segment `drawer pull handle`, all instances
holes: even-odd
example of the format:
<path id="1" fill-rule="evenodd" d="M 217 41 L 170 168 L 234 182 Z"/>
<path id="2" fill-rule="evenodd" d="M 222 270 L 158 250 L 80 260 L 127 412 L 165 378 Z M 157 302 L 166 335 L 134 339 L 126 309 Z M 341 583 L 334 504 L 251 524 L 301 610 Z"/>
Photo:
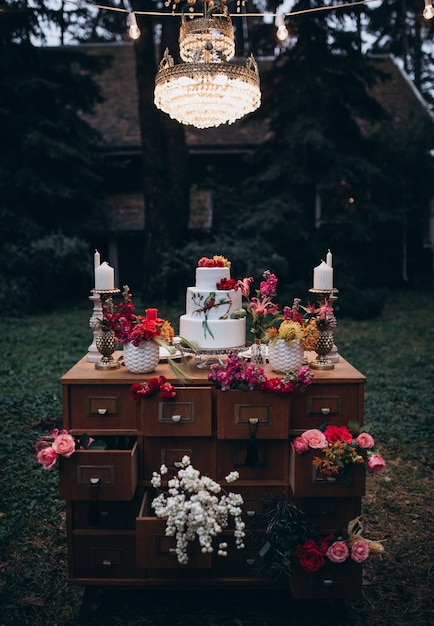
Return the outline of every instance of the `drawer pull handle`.
<path id="1" fill-rule="evenodd" d="M 96 485 L 100 482 L 100 478 L 96 477 L 94 478 L 90 478 L 90 482 L 92 485 Z"/>
<path id="2" fill-rule="evenodd" d="M 251 517 L 255 516 L 256 512 L 253 510 L 247 510 L 247 516 Z"/>
<path id="3" fill-rule="evenodd" d="M 328 415 L 330 412 L 330 408 L 326 407 L 322 408 L 321 409 L 321 413 L 325 415 Z"/>
<path id="4" fill-rule="evenodd" d="M 329 579 L 324 579 L 323 582 L 325 586 L 332 586 L 333 584 L 333 580 Z"/>
<path id="5" fill-rule="evenodd" d="M 176 548 L 169 548 L 169 554 L 174 555 L 176 555 Z"/>
<path id="6" fill-rule="evenodd" d="M 102 561 L 102 565 L 105 567 L 108 567 L 112 565 L 112 561 L 108 559 L 106 559 Z"/>
<path id="7" fill-rule="evenodd" d="M 259 420 L 258 418 L 252 418 L 252 417 L 248 419 L 249 423 L 252 425 L 257 425 Z"/>
<path id="8" fill-rule="evenodd" d="M 172 417 L 171 418 L 173 422 L 177 423 L 181 421 L 181 415 L 172 415 Z"/>
<path id="9" fill-rule="evenodd" d="M 246 559 L 246 561 L 247 565 L 251 566 L 252 565 L 255 563 L 255 560 L 251 558 L 250 558 Z"/>
<path id="10" fill-rule="evenodd" d="M 103 415 L 107 413 L 107 409 L 105 408 L 98 408 L 98 414 Z"/>

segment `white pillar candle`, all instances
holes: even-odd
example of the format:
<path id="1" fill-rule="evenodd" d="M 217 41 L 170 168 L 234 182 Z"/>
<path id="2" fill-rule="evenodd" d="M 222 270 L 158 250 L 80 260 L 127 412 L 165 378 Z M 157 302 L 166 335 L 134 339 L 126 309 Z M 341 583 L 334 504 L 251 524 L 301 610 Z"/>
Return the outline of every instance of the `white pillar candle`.
<path id="1" fill-rule="evenodd" d="M 95 269 L 95 289 L 100 291 L 105 290 L 110 290 L 114 289 L 114 270 L 107 262 L 103 262 L 99 267 Z"/>
<path id="2" fill-rule="evenodd" d="M 100 265 L 100 254 L 97 249 L 96 251 L 95 249 L 94 258 L 94 270 L 96 270 Z"/>
<path id="3" fill-rule="evenodd" d="M 327 255 L 326 256 L 326 261 L 327 265 L 331 267 L 333 266 L 332 259 L 332 254 L 329 248 Z"/>
<path id="4" fill-rule="evenodd" d="M 320 265 L 314 268 L 313 277 L 313 288 L 317 290 L 321 290 L 328 291 L 333 289 L 333 269 L 326 263 L 323 260 Z"/>

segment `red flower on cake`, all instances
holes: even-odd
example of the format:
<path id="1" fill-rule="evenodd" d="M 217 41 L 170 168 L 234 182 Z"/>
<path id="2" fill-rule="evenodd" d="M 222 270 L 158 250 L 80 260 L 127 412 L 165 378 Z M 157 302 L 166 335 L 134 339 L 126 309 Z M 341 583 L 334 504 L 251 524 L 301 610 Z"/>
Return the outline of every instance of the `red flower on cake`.
<path id="1" fill-rule="evenodd" d="M 217 290 L 237 290 L 238 288 L 237 282 L 235 279 L 231 278 L 222 278 L 216 285 Z"/>
<path id="2" fill-rule="evenodd" d="M 198 267 L 206 267 L 210 268 L 215 267 L 230 267 L 230 262 L 224 257 L 220 255 L 214 255 L 212 259 L 206 257 L 202 257 L 198 262 Z"/>

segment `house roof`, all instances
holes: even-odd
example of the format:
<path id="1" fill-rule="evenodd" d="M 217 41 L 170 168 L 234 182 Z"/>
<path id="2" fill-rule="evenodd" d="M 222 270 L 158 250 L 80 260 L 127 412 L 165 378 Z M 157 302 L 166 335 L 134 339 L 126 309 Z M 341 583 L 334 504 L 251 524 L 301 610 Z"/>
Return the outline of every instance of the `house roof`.
<path id="1" fill-rule="evenodd" d="M 89 44 L 81 46 L 88 54 L 112 57 L 112 63 L 96 78 L 101 88 L 104 101 L 96 105 L 94 114 L 86 116 L 87 121 L 101 132 L 106 145 L 117 151 L 124 150 L 131 151 L 140 150 L 140 126 L 138 110 L 138 97 L 135 70 L 134 48 L 132 43 L 119 44 Z M 391 114 L 396 123 L 404 123 L 415 109 L 432 117 L 427 104 L 392 54 L 370 56 L 371 62 L 386 75 L 385 80 L 377 83 L 371 88 L 371 93 Z M 268 130 L 265 124 L 248 117 L 231 125 L 223 125 L 217 128 L 199 129 L 184 125 L 186 141 L 191 153 L 238 153 L 249 150 L 254 146 L 263 141 L 267 134 Z M 267 64 L 260 61 L 260 68 L 263 72 Z"/>
<path id="2" fill-rule="evenodd" d="M 369 58 L 371 63 L 378 69 L 385 74 L 385 79 L 374 84 L 370 91 L 371 93 L 393 117 L 394 122 L 398 124 L 406 122 L 415 111 L 419 114 L 423 114 L 429 116 L 434 122 L 434 117 L 422 95 L 415 86 L 402 67 L 397 59 L 392 55 L 370 55 Z"/>

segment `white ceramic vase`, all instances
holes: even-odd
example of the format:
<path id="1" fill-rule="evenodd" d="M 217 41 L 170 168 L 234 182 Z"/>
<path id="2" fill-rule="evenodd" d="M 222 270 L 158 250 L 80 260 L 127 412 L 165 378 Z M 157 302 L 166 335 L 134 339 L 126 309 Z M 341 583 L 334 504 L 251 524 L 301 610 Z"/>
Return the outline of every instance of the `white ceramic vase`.
<path id="1" fill-rule="evenodd" d="M 124 362 L 127 369 L 133 373 L 149 373 L 155 370 L 159 361 L 159 346 L 155 341 L 151 340 L 148 341 L 144 341 L 137 346 L 130 343 L 124 345 L 123 350 Z"/>
<path id="2" fill-rule="evenodd" d="M 299 340 L 294 340 L 289 342 L 279 339 L 274 343 L 270 343 L 268 347 L 268 359 L 271 366 L 274 371 L 285 372 L 296 371 L 303 365 L 304 353 Z"/>

